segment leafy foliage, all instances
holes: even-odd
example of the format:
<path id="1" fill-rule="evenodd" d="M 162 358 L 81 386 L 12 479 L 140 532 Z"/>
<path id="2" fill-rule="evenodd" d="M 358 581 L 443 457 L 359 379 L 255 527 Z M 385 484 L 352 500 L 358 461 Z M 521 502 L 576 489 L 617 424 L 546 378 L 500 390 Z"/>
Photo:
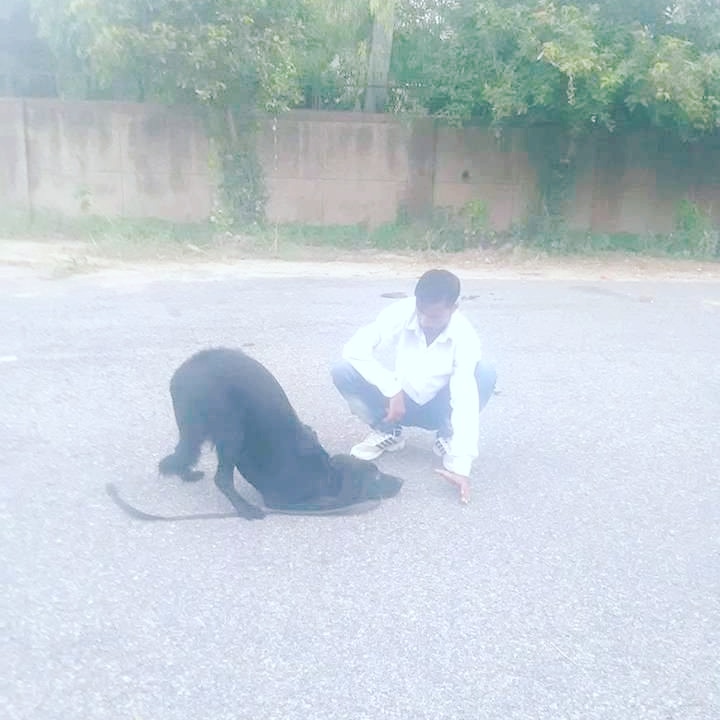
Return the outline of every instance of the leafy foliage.
<path id="1" fill-rule="evenodd" d="M 304 91 L 303 106 L 321 109 L 353 109 L 361 107 L 364 89 L 367 83 L 372 19 L 368 3 L 338 0 L 309 0 L 306 4 L 306 11 L 309 19 L 305 27 L 305 49 L 299 61 L 299 74 Z"/>
<path id="2" fill-rule="evenodd" d="M 394 69 L 400 82 L 421 84 L 425 106 L 436 114 L 460 120 L 479 115 L 498 123 L 558 123 L 575 133 L 601 123 L 612 130 L 618 123 L 650 124 L 674 127 L 684 134 L 708 131 L 720 125 L 720 8 L 711 0 L 687 0 L 668 9 L 667 3 L 650 0 L 596 4 L 579 1 L 574 4 L 543 0 L 515 2 L 460 0 L 437 5 L 437 14 L 406 9 L 398 34 Z M 708 15 L 717 21 L 712 30 L 705 29 Z"/>
<path id="3" fill-rule="evenodd" d="M 132 78 L 142 87 L 144 97 L 168 101 L 194 101 L 222 105 L 240 105 L 273 111 L 298 101 L 297 61 L 303 50 L 304 5 L 299 1 L 287 0 L 282 4 L 268 0 L 157 0 L 151 4 L 144 0 L 32 0 L 41 29 L 60 56 L 73 51 L 102 83 L 109 85 L 119 77 Z"/>
<path id="4" fill-rule="evenodd" d="M 136 87 L 139 97 L 259 108 L 274 112 L 292 106 L 360 108 L 369 77 L 373 34 L 379 20 L 394 18 L 390 75 L 393 88 L 390 110 L 428 113 L 459 122 L 475 115 L 498 124 L 558 123 L 574 134 L 601 124 L 610 129 L 623 125 L 670 127 L 685 137 L 715 129 L 720 123 L 720 4 L 715 0 L 614 0 L 601 3 L 583 0 L 369 0 L 156 0 L 30 0 L 41 28 L 59 58 L 82 64 L 105 86 L 121 83 Z"/>

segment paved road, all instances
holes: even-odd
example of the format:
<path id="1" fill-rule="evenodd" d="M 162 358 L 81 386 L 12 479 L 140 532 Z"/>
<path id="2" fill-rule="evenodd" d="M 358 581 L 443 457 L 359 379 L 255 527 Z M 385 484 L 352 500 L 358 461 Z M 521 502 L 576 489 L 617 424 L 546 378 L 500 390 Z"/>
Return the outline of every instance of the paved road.
<path id="1" fill-rule="evenodd" d="M 196 348 L 218 343 L 244 345 L 275 372 L 298 409 L 331 451 L 347 450 L 363 431 L 334 392 L 326 369 L 351 331 L 387 303 L 381 292 L 412 290 L 411 281 L 394 279 L 253 279 L 205 275 L 195 282 L 169 278 L 152 282 L 102 282 L 95 275 L 47 281 L 3 275 L 0 284 L 0 408 L 2 548 L 2 717 L 12 720 L 266 720 L 496 718 L 500 720 L 710 720 L 720 715 L 720 285 L 693 283 L 611 283 L 468 280 L 466 308 L 498 365 L 500 392 L 483 413 L 481 454 L 469 507 L 460 506 L 455 491 L 434 475 L 429 435 L 417 431 L 405 452 L 380 462 L 408 479 L 402 494 L 371 514 L 343 519 L 272 517 L 257 523 L 229 520 L 149 525 L 126 518 L 104 495 L 103 484 L 112 479 L 138 506 L 165 513 L 227 510 L 211 481 L 189 486 L 156 477 L 156 462 L 176 440 L 166 382 L 175 366 Z"/>

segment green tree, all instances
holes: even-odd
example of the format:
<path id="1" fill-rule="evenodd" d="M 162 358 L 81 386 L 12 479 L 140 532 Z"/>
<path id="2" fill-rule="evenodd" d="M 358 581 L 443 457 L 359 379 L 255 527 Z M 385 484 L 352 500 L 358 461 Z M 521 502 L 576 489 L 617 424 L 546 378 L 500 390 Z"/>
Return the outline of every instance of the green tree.
<path id="1" fill-rule="evenodd" d="M 368 2 L 353 2 L 349 0 L 308 0 L 307 8 L 310 18 L 307 23 L 305 50 L 300 58 L 299 73 L 303 86 L 305 106 L 317 109 L 360 109 L 367 82 L 370 33 L 372 29 L 372 19 Z"/>
<path id="2" fill-rule="evenodd" d="M 286 0 L 283 4 L 269 0 L 158 0 L 150 5 L 144 0 L 31 0 L 42 36 L 46 37 L 59 57 L 73 56 L 81 60 L 85 68 L 106 87 L 122 78 L 135 81 L 142 97 L 168 101 L 196 101 L 220 105 L 238 105 L 274 110 L 296 102 L 298 98 L 297 63 L 303 52 L 306 10 L 302 0 Z"/>
<path id="3" fill-rule="evenodd" d="M 372 34 L 368 61 L 367 88 L 365 99 L 365 112 L 384 112 L 388 99 L 388 89 L 395 23 L 396 0 L 368 0 L 372 17 Z"/>
<path id="4" fill-rule="evenodd" d="M 308 31 L 308 52 L 304 66 L 307 92 L 313 93 L 312 101 L 305 103 L 315 107 L 334 107 L 382 113 L 387 108 L 390 71 L 396 10 L 400 0 L 365 0 L 359 3 L 348 0 L 307 0 L 314 13 L 314 21 Z"/>
<path id="5" fill-rule="evenodd" d="M 456 120 L 482 116 L 497 124 L 555 122 L 577 133 L 601 124 L 613 129 L 618 124 L 665 125 L 685 134 L 710 131 L 719 125 L 718 105 L 720 10 L 714 0 L 679 0 L 673 7 L 657 0 L 627 0 L 597 4 L 578 0 L 574 3 L 534 0 L 515 1 L 471 0 L 432 3 L 421 0 L 403 8 L 397 30 L 392 72 L 401 83 L 416 86 L 422 105 L 432 113 Z"/>

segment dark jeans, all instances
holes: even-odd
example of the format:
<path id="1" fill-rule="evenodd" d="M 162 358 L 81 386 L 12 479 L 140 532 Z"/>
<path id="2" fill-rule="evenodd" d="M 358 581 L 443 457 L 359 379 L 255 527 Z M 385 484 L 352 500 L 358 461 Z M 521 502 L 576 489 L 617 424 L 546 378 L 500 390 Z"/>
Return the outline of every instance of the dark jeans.
<path id="1" fill-rule="evenodd" d="M 405 400 L 406 413 L 402 420 L 395 426 L 382 422 L 387 410 L 387 400 L 378 389 L 363 378 L 349 362 L 341 361 L 332 366 L 331 374 L 335 386 L 347 402 L 352 413 L 368 424 L 371 428 L 384 432 L 392 432 L 397 426 L 416 427 L 437 431 L 441 437 L 449 437 L 453 434 L 450 422 L 450 397 L 448 384 L 424 405 L 419 405 L 406 395 Z M 497 376 L 494 368 L 491 364 L 478 363 L 475 372 L 479 396 L 479 412 L 484 408 L 494 391 Z"/>

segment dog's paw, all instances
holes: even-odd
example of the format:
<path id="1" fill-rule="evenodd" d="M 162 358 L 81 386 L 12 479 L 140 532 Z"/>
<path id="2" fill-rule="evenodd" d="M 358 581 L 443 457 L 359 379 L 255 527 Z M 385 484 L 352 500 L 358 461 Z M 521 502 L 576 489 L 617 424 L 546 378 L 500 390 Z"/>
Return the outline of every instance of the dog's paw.
<path id="1" fill-rule="evenodd" d="M 158 471 L 161 475 L 166 476 L 177 474 L 179 471 L 178 463 L 174 454 L 170 454 L 162 459 L 158 464 Z"/>

